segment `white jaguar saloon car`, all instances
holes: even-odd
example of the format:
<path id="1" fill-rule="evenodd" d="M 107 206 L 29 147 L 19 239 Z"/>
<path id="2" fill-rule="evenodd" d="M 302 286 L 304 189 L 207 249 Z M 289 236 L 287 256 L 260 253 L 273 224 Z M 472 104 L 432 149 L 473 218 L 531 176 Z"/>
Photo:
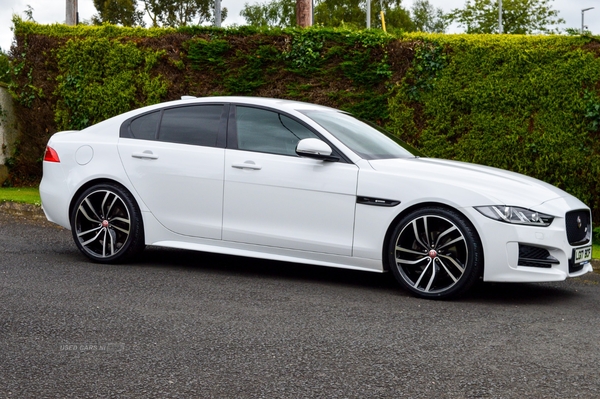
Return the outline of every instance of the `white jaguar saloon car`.
<path id="1" fill-rule="evenodd" d="M 493 282 L 538 282 L 559 281 L 591 272 L 591 210 L 576 198 L 551 185 L 523 175 L 489 167 L 424 157 L 378 127 L 337 109 L 286 100 L 243 97 L 185 98 L 181 100 L 153 105 L 119 115 L 80 131 L 58 132 L 49 139 L 43 162 L 43 177 L 40 188 L 44 212 L 49 220 L 71 230 L 77 248 L 93 262 L 107 263 L 124 262 L 150 245 L 376 272 L 391 271 L 401 285 L 416 296 L 435 299 L 450 298 L 463 294 L 478 280 Z"/>

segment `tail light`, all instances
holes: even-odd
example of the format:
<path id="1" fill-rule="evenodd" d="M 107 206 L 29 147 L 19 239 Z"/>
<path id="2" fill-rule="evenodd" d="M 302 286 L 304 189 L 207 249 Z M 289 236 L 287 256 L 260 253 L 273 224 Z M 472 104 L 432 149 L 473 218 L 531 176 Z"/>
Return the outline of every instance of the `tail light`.
<path id="1" fill-rule="evenodd" d="M 60 160 L 58 155 L 56 151 L 52 148 L 48 146 L 47 145 L 44 157 L 44 161 L 60 163 Z"/>

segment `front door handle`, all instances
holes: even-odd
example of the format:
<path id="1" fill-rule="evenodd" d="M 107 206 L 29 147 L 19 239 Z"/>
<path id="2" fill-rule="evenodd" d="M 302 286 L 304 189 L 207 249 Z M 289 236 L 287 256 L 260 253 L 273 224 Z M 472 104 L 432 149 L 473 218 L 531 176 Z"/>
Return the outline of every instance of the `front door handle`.
<path id="1" fill-rule="evenodd" d="M 232 164 L 232 168 L 245 169 L 258 170 L 262 169 L 262 166 L 256 164 L 254 161 L 249 160 L 242 163 L 236 163 Z"/>
<path id="2" fill-rule="evenodd" d="M 143 151 L 145 152 L 136 152 L 132 153 L 132 157 L 142 159 L 158 159 L 158 155 L 153 154 L 152 151 L 148 150 Z"/>

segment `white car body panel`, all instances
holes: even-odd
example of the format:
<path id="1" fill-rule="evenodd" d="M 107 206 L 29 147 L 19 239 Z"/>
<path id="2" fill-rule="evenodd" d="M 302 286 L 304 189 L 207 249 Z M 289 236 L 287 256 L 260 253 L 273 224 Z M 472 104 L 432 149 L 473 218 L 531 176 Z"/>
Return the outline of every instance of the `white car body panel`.
<path id="1" fill-rule="evenodd" d="M 51 221 L 64 227 L 70 228 L 69 213 L 69 205 L 73 196 L 77 190 L 88 182 L 100 179 L 108 179 L 116 182 L 132 190 L 131 184 L 121 165 L 121 160 L 117 148 L 118 136 L 102 134 L 98 134 L 99 130 L 96 130 L 92 127 L 82 132 L 73 131 L 57 133 L 50 139 L 49 143 L 55 143 L 61 146 L 61 152 L 60 163 L 43 162 L 43 173 L 45 177 L 40 184 L 40 194 L 43 199 L 42 204 L 47 217 Z M 92 158 L 84 165 L 77 164 L 77 151 L 86 147 L 92 147 Z M 143 201 L 137 197 L 139 206 L 144 210 Z M 107 164 L 113 166 L 107 169 Z"/>
<path id="2" fill-rule="evenodd" d="M 357 166 L 342 163 L 318 161 L 311 159 L 235 150 L 226 150 L 223 239 L 229 241 L 350 256 L 352 252 L 352 242 L 354 227 L 354 212 L 356 204 L 356 191 L 358 170 Z M 259 169 L 241 168 L 245 164 Z"/>
<path id="3" fill-rule="evenodd" d="M 427 204 L 444 205 L 464 215 L 479 234 L 483 249 L 485 281 L 512 282 L 558 281 L 593 271 L 589 263 L 575 273 L 569 273 L 569 263 L 575 247 L 570 245 L 565 234 L 565 213 L 572 210 L 590 210 L 585 204 L 560 189 L 526 176 L 489 167 L 436 159 L 414 158 L 367 161 L 354 153 L 324 129 L 299 111 L 303 109 L 325 109 L 319 106 L 278 100 L 225 97 L 185 100 L 155 105 L 123 114 L 78 132 L 56 133 L 47 144 L 60 155 L 60 163 L 45 162 L 40 190 L 44 210 L 49 220 L 70 229 L 69 208 L 74 195 L 90 181 L 116 181 L 133 195 L 142 213 L 146 244 L 378 272 L 384 272 L 383 249 L 386 235 L 396 219 L 407 210 Z M 180 152 L 182 145 L 119 138 L 119 128 L 125 120 L 142 112 L 190 102 L 213 102 L 253 104 L 280 110 L 301 120 L 318 132 L 347 157 L 348 162 L 326 162 L 317 160 L 218 148 L 194 148 Z M 500 222 L 484 216 L 473 207 L 490 205 L 518 206 L 555 216 L 549 227 L 516 225 Z M 548 268 L 517 266 L 519 243 L 545 248 L 560 262 Z M 357 195 L 399 201 L 399 205 L 387 207 L 357 204 Z M 150 150 L 160 155 L 157 160 L 132 158 L 131 154 Z M 231 167 L 249 161 L 261 169 L 250 169 Z"/>
<path id="4" fill-rule="evenodd" d="M 145 140 L 123 139 L 119 140 L 119 151 L 124 168 L 138 196 L 143 199 L 148 208 L 163 225 L 172 231 L 184 235 L 220 239 L 222 230 L 223 181 L 224 149 L 188 145 Z M 146 154 L 153 158 L 142 158 L 139 154 Z"/>

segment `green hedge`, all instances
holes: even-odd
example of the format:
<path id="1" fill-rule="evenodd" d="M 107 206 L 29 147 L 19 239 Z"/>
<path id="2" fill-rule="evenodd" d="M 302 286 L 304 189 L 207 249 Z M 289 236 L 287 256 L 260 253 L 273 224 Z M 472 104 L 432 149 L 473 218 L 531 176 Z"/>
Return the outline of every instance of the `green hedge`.
<path id="1" fill-rule="evenodd" d="M 474 162 L 508 169 L 534 176 L 567 190 L 582 199 L 596 210 L 600 210 L 600 146 L 598 138 L 600 126 L 600 46 L 594 37 L 487 35 L 443 35 L 411 34 L 395 37 L 376 30 L 362 31 L 335 30 L 319 28 L 281 30 L 277 29 L 190 27 L 178 29 L 152 29 L 86 26 L 41 25 L 16 19 L 15 25 L 16 46 L 10 51 L 13 71 L 11 89 L 18 103 L 18 118 L 23 134 L 18 151 L 11 160 L 11 184 L 37 182 L 41 175 L 41 158 L 46 140 L 56 130 L 79 129 L 130 109 L 187 95 L 251 95 L 302 100 L 341 108 L 383 125 L 430 156 Z M 594 211 L 595 220 L 600 221 L 600 213 Z"/>
<path id="2" fill-rule="evenodd" d="M 416 48 L 413 67 L 389 97 L 390 113 L 389 128 L 407 141 L 420 148 L 430 156 L 478 163 L 511 170 L 539 178 L 567 190 L 595 208 L 599 209 L 600 143 L 598 136 L 599 99 L 596 88 L 600 79 L 600 61 L 595 43 L 588 38 L 579 38 L 555 36 L 500 36 L 496 35 L 466 36 L 437 35 L 425 38 L 422 44 Z"/>

